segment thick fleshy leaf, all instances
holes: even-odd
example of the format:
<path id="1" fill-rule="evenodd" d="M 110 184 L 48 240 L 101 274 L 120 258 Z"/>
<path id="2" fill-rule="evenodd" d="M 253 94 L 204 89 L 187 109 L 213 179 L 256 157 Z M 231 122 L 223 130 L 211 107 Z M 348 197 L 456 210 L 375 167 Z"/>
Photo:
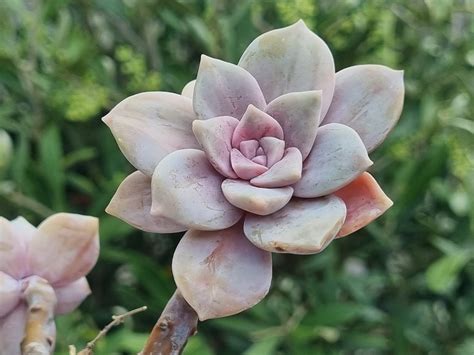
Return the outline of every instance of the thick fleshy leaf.
<path id="1" fill-rule="evenodd" d="M 233 133 L 239 122 L 237 119 L 229 116 L 224 116 L 222 117 L 217 117 L 206 120 L 197 120 L 193 122 L 193 131 L 196 138 L 202 147 L 209 161 L 217 171 L 226 176 L 232 178 L 236 178 L 237 177 L 232 168 L 230 162 L 230 152 L 232 148 L 231 143 Z"/>
<path id="2" fill-rule="evenodd" d="M 307 198 L 320 197 L 331 193 L 348 184 L 374 163 L 369 158 L 364 145 L 357 133 L 349 127 L 341 124 L 334 123 L 319 127 L 318 134 L 314 146 L 310 154 L 304 163 L 302 177 L 294 186 L 295 192 L 295 196 Z"/>
<path id="3" fill-rule="evenodd" d="M 357 65 L 339 71 L 336 75 L 336 86 L 332 103 L 328 112 L 324 119 L 323 124 L 334 123 L 342 123 L 352 128 L 358 133 L 370 153 L 383 141 L 399 119 L 403 106 L 404 94 L 403 71 L 397 71 L 381 65 Z"/>
<path id="4" fill-rule="evenodd" d="M 255 157 L 260 144 L 257 140 L 245 140 L 247 141 L 242 141 L 239 145 L 239 149 L 240 151 L 246 158 L 251 159 Z"/>
<path id="5" fill-rule="evenodd" d="M 4 272 L 18 280 L 28 275 L 29 271 L 27 252 L 27 246 L 29 241 L 37 229 L 23 218 L 19 217 L 12 221 L 9 221 L 2 217 L 0 217 L 0 272 Z"/>
<path id="6" fill-rule="evenodd" d="M 285 141 L 274 137 L 262 137 L 259 142 L 261 147 L 260 148 L 267 157 L 267 167 L 271 167 L 277 162 L 281 160 L 285 152 Z"/>
<path id="7" fill-rule="evenodd" d="M 29 257 L 32 274 L 46 279 L 49 283 L 55 287 L 67 284 L 87 274 L 93 267 L 98 259 L 99 251 L 98 218 L 76 214 L 64 213 L 57 213 L 44 220 L 38 227 L 37 231 L 30 242 L 29 253 Z"/>
<path id="8" fill-rule="evenodd" d="M 239 178 L 246 180 L 251 179 L 267 171 L 268 168 L 253 161 L 247 158 L 238 150 L 234 148 L 231 152 L 231 164 L 233 169 Z"/>
<path id="9" fill-rule="evenodd" d="M 271 284 L 272 272 L 271 254 L 255 247 L 243 236 L 242 224 L 240 223 L 231 228 L 212 232 L 192 230 L 188 231 L 177 246 L 172 263 L 173 275 L 178 288 L 186 300 L 198 314 L 200 320 L 223 317 L 235 314 L 252 307 L 265 297 Z"/>
<path id="10" fill-rule="evenodd" d="M 241 142 L 254 139 L 257 140 L 265 136 L 275 137 L 279 139 L 283 139 L 283 132 L 282 128 L 276 120 L 264 112 L 252 105 L 249 105 L 233 134 L 232 141 L 232 145 L 234 148 L 238 148 Z"/>
<path id="11" fill-rule="evenodd" d="M 194 89 L 196 81 L 197 80 L 192 80 L 185 85 L 182 90 L 181 95 L 187 97 L 191 99 L 193 99 Z"/>
<path id="12" fill-rule="evenodd" d="M 244 229 L 245 234 L 253 244 L 264 250 L 280 253 L 305 254 L 312 254 L 320 252 L 334 239 L 343 224 L 346 214 L 346 208 L 342 200 L 334 196 L 308 200 L 304 199 L 293 199 L 282 209 L 268 216 L 246 215 Z"/>
<path id="13" fill-rule="evenodd" d="M 297 182 L 301 178 L 302 170 L 302 158 L 301 154 L 297 148 L 292 147 L 287 149 L 283 158 L 272 166 L 268 171 L 254 178 L 250 181 L 252 185 L 262 187 L 279 187 L 291 185 Z"/>
<path id="14" fill-rule="evenodd" d="M 286 147 L 297 147 L 301 153 L 304 161 L 310 152 L 313 146 L 320 120 L 321 108 L 321 99 L 322 91 L 310 91 L 289 93 L 281 96 L 269 103 L 265 111 L 277 121 L 282 127 L 285 137 Z"/>
<path id="15" fill-rule="evenodd" d="M 238 64 L 251 73 L 257 80 L 264 94 L 265 99 L 269 102 L 282 95 L 292 92 L 322 90 L 322 117 L 327 112 L 333 95 L 335 82 L 335 70 L 334 61 L 330 50 L 324 41 L 306 27 L 302 20 L 290 26 L 265 33 L 255 39 L 244 52 Z"/>
<path id="16" fill-rule="evenodd" d="M 85 277 L 83 277 L 75 281 L 59 288 L 55 288 L 55 292 L 57 299 L 57 303 L 55 311 L 56 314 L 64 314 L 69 313 L 76 309 L 84 300 L 91 292 L 88 282 Z"/>
<path id="17" fill-rule="evenodd" d="M 347 209 L 347 216 L 344 224 L 339 232 L 338 237 L 344 237 L 364 227 L 380 216 L 394 204 L 383 191 L 373 177 L 368 173 L 364 173 L 348 185 L 335 192 L 335 195 L 342 199 L 346 205 Z"/>
<path id="18" fill-rule="evenodd" d="M 222 191 L 229 202 L 235 206 L 248 212 L 260 215 L 267 215 L 276 212 L 285 206 L 291 198 L 294 190 L 290 187 L 274 188 L 262 188 L 253 186 L 247 181 L 227 179 L 222 184 Z"/>
<path id="19" fill-rule="evenodd" d="M 254 162 L 261 165 L 266 166 L 267 164 L 267 157 L 264 155 L 258 155 L 251 159 Z"/>
<path id="20" fill-rule="evenodd" d="M 201 119 L 207 119 L 220 116 L 230 116 L 240 119 L 246 110 L 248 105 L 252 104 L 261 109 L 264 109 L 266 104 L 264 97 L 258 84 L 254 77 L 245 70 L 236 65 L 206 56 L 202 54 L 194 91 L 193 103 L 195 111 Z"/>
<path id="21" fill-rule="evenodd" d="M 122 152 L 133 166 L 147 175 L 151 176 L 158 162 L 168 154 L 179 149 L 200 147 L 192 131 L 192 121 L 197 118 L 193 110 L 192 101 L 188 98 L 177 94 L 165 92 L 144 92 L 127 98 L 114 107 L 110 113 L 105 116 L 103 120 L 111 130 Z"/>
<path id="22" fill-rule="evenodd" d="M 13 310 L 20 301 L 21 291 L 21 286 L 19 282 L 7 274 L 0 271 L 0 324 L 1 322 L 1 318 Z"/>
<path id="23" fill-rule="evenodd" d="M 21 302 L 17 307 L 3 318 L 0 319 L 0 354 L 5 355 L 21 355 L 21 350 L 20 345 L 23 338 L 26 324 L 26 306 Z"/>
<path id="24" fill-rule="evenodd" d="M 106 209 L 107 213 L 121 219 L 127 223 L 137 228 L 148 232 L 157 233 L 172 233 L 184 231 L 188 228 L 177 223 L 170 219 L 163 216 L 151 216 L 152 195 L 151 188 L 151 178 L 139 171 L 136 171 L 124 179 L 118 188 L 115 194 Z"/>
<path id="25" fill-rule="evenodd" d="M 163 215 L 188 227 L 203 230 L 217 230 L 232 226 L 241 218 L 242 212 L 227 201 L 221 190 L 221 183 L 225 179 L 212 168 L 203 151 L 192 149 L 187 149 L 174 152 L 169 155 L 159 163 L 152 178 L 152 215 Z"/>

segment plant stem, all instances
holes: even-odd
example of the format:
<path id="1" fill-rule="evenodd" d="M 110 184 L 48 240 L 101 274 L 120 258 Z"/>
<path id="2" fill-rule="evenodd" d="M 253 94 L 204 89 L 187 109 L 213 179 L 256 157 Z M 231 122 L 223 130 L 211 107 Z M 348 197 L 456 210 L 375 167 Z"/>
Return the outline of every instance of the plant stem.
<path id="1" fill-rule="evenodd" d="M 25 330 L 25 336 L 21 344 L 22 355 L 49 355 L 53 353 L 55 345 L 56 335 L 56 329 L 54 321 L 54 311 L 57 301 L 54 290 L 48 282 L 40 277 L 34 276 L 29 280 L 23 293 L 28 308 L 27 313 L 27 320 Z"/>
<path id="2" fill-rule="evenodd" d="M 189 337 L 195 334 L 197 330 L 198 316 L 191 306 L 187 303 L 177 289 L 166 306 L 164 310 L 153 329 L 141 354 L 142 355 L 177 355 L 181 354 L 186 344 Z"/>

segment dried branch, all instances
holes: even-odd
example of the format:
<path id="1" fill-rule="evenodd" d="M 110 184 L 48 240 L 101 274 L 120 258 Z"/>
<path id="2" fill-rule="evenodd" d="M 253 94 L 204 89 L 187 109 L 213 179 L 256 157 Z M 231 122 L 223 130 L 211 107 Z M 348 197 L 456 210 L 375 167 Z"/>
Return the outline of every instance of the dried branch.
<path id="1" fill-rule="evenodd" d="M 188 303 L 184 299 L 177 289 L 166 306 L 162 314 L 155 325 L 141 354 L 142 355 L 177 355 L 181 354 L 186 344 L 189 337 L 195 334 L 197 329 L 198 317 L 196 313 Z"/>
<path id="2" fill-rule="evenodd" d="M 93 350 L 97 342 L 109 332 L 111 328 L 120 324 L 124 322 L 124 319 L 137 313 L 145 311 L 148 308 L 145 306 L 132 310 L 120 315 L 113 315 L 112 318 L 113 320 L 102 329 L 94 339 L 87 344 L 85 348 L 77 353 L 77 355 L 93 355 Z M 70 346 L 69 349 L 70 355 L 76 355 L 76 350 L 74 346 Z"/>
<path id="3" fill-rule="evenodd" d="M 25 336 L 21 344 L 22 355 L 49 355 L 53 353 L 55 345 L 56 333 L 56 329 L 54 321 L 54 311 L 57 301 L 54 290 L 46 280 L 35 276 L 30 279 L 23 293 L 28 308 L 27 313 L 27 320 L 25 330 Z"/>

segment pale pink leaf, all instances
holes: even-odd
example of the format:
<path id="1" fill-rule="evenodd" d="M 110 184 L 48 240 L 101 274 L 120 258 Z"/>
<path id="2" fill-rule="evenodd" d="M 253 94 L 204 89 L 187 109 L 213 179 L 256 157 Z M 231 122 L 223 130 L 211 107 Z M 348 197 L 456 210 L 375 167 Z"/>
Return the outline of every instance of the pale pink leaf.
<path id="1" fill-rule="evenodd" d="M 1 318 L 13 310 L 20 301 L 21 291 L 21 286 L 19 282 L 7 274 L 0 271 L 0 324 L 1 322 Z"/>
<path id="2" fill-rule="evenodd" d="M 369 153 L 379 146 L 398 121 L 403 107 L 404 94 L 403 71 L 397 71 L 381 65 L 358 65 L 343 69 L 336 74 L 336 86 L 332 103 L 328 112 L 324 119 L 323 124 L 334 123 L 342 123 L 352 128 L 359 134 Z"/>
<path id="3" fill-rule="evenodd" d="M 93 267 L 98 259 L 99 249 L 98 218 L 76 214 L 64 213 L 57 213 L 44 220 L 38 227 L 37 231 L 30 242 L 29 253 L 29 257 L 32 274 L 44 278 L 54 287 L 67 284 L 87 274 Z"/>
<path id="4" fill-rule="evenodd" d="M 230 162 L 230 152 L 232 148 L 231 143 L 232 135 L 239 122 L 237 119 L 229 116 L 225 116 L 221 117 L 217 117 L 205 120 L 195 120 L 193 123 L 193 131 L 197 139 L 207 156 L 209 161 L 217 171 L 227 177 L 233 178 L 237 177 L 232 168 Z"/>
<path id="5" fill-rule="evenodd" d="M 248 181 L 227 179 L 222 184 L 222 191 L 229 202 L 235 206 L 248 212 L 260 215 L 267 215 L 276 212 L 285 206 L 291 198 L 294 190 L 290 187 L 273 188 L 271 189 L 252 186 Z"/>
<path id="6" fill-rule="evenodd" d="M 310 154 L 303 164 L 303 170 L 302 177 L 294 186 L 295 192 L 295 196 L 307 198 L 312 198 L 327 195 L 348 184 L 373 164 L 369 158 L 365 147 L 362 141 L 356 132 L 349 127 L 341 124 L 333 123 L 320 127 L 314 146 Z"/>
<path id="7" fill-rule="evenodd" d="M 186 149 L 173 152 L 159 163 L 152 178 L 152 215 L 158 215 L 167 217 L 188 227 L 203 230 L 217 230 L 232 226 L 241 218 L 242 212 L 227 201 L 221 190 L 221 184 L 225 177 L 216 172 L 207 159 L 203 151 L 192 149 Z"/>
<path id="8" fill-rule="evenodd" d="M 135 168 L 150 176 L 160 160 L 173 151 L 186 148 L 198 148 L 199 146 L 192 131 L 192 121 L 196 119 L 191 99 L 177 94 L 165 92 L 144 92 L 127 98 L 114 107 L 103 119 L 112 132 L 123 154 Z"/>
<path id="9" fill-rule="evenodd" d="M 258 140 L 259 139 L 266 136 L 275 137 L 282 140 L 284 136 L 282 128 L 276 120 L 264 112 L 252 105 L 249 105 L 233 134 L 232 141 L 232 145 L 234 148 L 238 148 L 241 142 L 254 139 Z"/>
<path id="10" fill-rule="evenodd" d="M 324 41 L 308 29 L 302 20 L 288 27 L 269 31 L 256 38 L 247 48 L 239 61 L 239 65 L 251 73 L 257 80 L 264 94 L 265 99 L 269 102 L 282 95 L 293 92 L 317 90 L 322 90 L 322 117 L 326 113 L 331 101 L 334 90 L 335 80 L 335 70 L 334 61 L 330 50 Z"/>
<path id="11" fill-rule="evenodd" d="M 166 217 L 157 215 L 151 215 L 152 196 L 151 189 L 151 178 L 139 171 L 136 171 L 124 179 L 118 188 L 115 194 L 106 209 L 107 213 L 121 219 L 127 223 L 137 228 L 148 232 L 157 233 L 172 233 L 185 231 L 187 228 Z"/>
<path id="12" fill-rule="evenodd" d="M 251 244 L 243 234 L 241 222 L 228 229 L 212 232 L 192 230 L 188 231 L 177 246 L 172 263 L 173 275 L 178 288 L 186 300 L 196 311 L 201 321 L 212 318 L 224 317 L 238 313 L 252 307 L 263 299 L 268 292 L 271 283 L 272 273 L 272 267 L 271 254 L 257 248 Z"/>
<path id="13" fill-rule="evenodd" d="M 69 313 L 76 309 L 84 300 L 91 292 L 88 282 L 84 276 L 79 279 L 61 287 L 55 288 L 55 292 L 57 299 L 57 303 L 55 311 L 56 314 L 64 314 Z"/>
<path id="14" fill-rule="evenodd" d="M 282 159 L 274 164 L 268 171 L 254 178 L 250 181 L 252 185 L 260 187 L 279 187 L 291 185 L 300 180 L 302 172 L 302 158 L 301 154 L 297 148 L 292 147 L 287 149 Z"/>
<path id="15" fill-rule="evenodd" d="M 321 252 L 335 237 L 343 224 L 346 214 L 346 208 L 342 200 L 334 196 L 308 200 L 304 199 L 293 199 L 283 208 L 273 214 L 267 216 L 247 215 L 244 224 L 244 232 L 248 239 L 255 245 L 264 250 L 280 253 L 305 254 L 312 254 Z"/>
<path id="16" fill-rule="evenodd" d="M 267 167 L 259 164 L 245 157 L 239 150 L 235 148 L 231 150 L 231 164 L 234 171 L 238 177 L 242 179 L 247 180 L 251 179 L 267 171 L 268 169 Z"/>
<path id="17" fill-rule="evenodd" d="M 26 305 L 23 303 L 19 303 L 17 307 L 8 314 L 2 318 L 0 318 L 0 354 L 5 355 L 21 355 L 21 341 L 23 340 L 26 326 Z"/>
<path id="18" fill-rule="evenodd" d="M 202 55 L 195 86 L 194 91 L 193 103 L 195 111 L 201 119 L 207 119 L 220 116 L 230 116 L 240 119 L 250 104 L 254 105 L 260 109 L 264 109 L 266 104 L 264 97 L 258 84 L 254 77 L 244 69 L 236 65 L 206 56 Z"/>
<path id="19" fill-rule="evenodd" d="M 192 80 L 185 85 L 182 90 L 181 95 L 187 97 L 191 99 L 193 99 L 194 89 L 196 82 L 196 80 Z"/>
<path id="20" fill-rule="evenodd" d="M 320 120 L 321 108 L 321 99 L 322 91 L 310 91 L 289 93 L 278 97 L 269 103 L 265 111 L 277 121 L 281 126 L 284 132 L 286 147 L 297 147 L 301 153 L 304 161 L 310 152 L 313 146 Z"/>

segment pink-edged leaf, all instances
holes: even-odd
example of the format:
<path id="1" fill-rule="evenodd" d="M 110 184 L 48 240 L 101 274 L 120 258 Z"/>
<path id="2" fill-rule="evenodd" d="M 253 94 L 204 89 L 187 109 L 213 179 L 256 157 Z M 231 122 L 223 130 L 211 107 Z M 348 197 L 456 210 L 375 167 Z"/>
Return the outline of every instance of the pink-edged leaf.
<path id="1" fill-rule="evenodd" d="M 152 215 L 158 215 L 167 217 L 188 227 L 203 230 L 218 230 L 232 226 L 241 218 L 242 212 L 227 201 L 221 190 L 221 183 L 225 178 L 214 170 L 203 151 L 192 149 L 186 149 L 171 153 L 159 163 L 152 178 Z"/>
<path id="2" fill-rule="evenodd" d="M 348 185 L 335 192 L 335 195 L 343 200 L 347 208 L 347 216 L 344 224 L 339 232 L 338 237 L 344 237 L 364 227 L 380 216 L 394 204 L 383 191 L 373 177 L 368 173 L 364 173 Z"/>
<path id="3" fill-rule="evenodd" d="M 250 181 L 252 185 L 260 187 L 279 187 L 291 185 L 297 182 L 301 178 L 302 168 L 302 158 L 301 154 L 297 148 L 292 147 L 287 149 L 282 159 L 276 163 L 266 172 L 254 178 Z"/>
<path id="4" fill-rule="evenodd" d="M 234 148 L 238 148 L 241 142 L 253 139 L 257 140 L 265 136 L 275 137 L 282 140 L 284 136 L 282 128 L 276 120 L 264 112 L 252 105 L 249 105 L 233 134 L 232 141 L 232 145 Z"/>
<path id="5" fill-rule="evenodd" d="M 271 167 L 277 162 L 281 160 L 285 152 L 285 141 L 274 137 L 262 137 L 259 141 L 261 147 L 258 149 L 262 149 L 264 154 L 267 156 L 267 167 Z"/>
<path id="6" fill-rule="evenodd" d="M 137 228 L 148 232 L 157 233 L 172 233 L 185 231 L 187 228 L 166 217 L 157 215 L 151 215 L 152 196 L 151 187 L 151 178 L 139 171 L 138 170 L 125 178 L 118 188 L 115 194 L 106 209 L 106 212 L 116 217 Z"/>
<path id="7" fill-rule="evenodd" d="M 302 20 L 288 27 L 269 31 L 256 38 L 247 48 L 239 61 L 239 65 L 251 73 L 257 80 L 264 94 L 265 99 L 269 102 L 282 95 L 293 92 L 317 90 L 322 90 L 322 117 L 326 113 L 331 101 L 334 90 L 335 80 L 335 70 L 334 61 L 330 50 L 324 41 L 308 29 Z"/>
<path id="8" fill-rule="evenodd" d="M 239 122 L 237 119 L 229 116 L 225 116 L 221 117 L 217 117 L 205 120 L 195 120 L 193 123 L 193 131 L 198 141 L 206 154 L 209 161 L 218 172 L 227 177 L 233 178 L 237 177 L 232 168 L 230 162 L 230 152 L 232 148 L 231 143 L 233 133 Z"/>
<path id="9" fill-rule="evenodd" d="M 323 124 L 334 123 L 341 123 L 353 128 L 359 135 L 370 153 L 379 145 L 380 145 L 398 121 L 403 107 L 404 94 L 403 71 L 397 71 L 381 65 L 358 65 L 343 69 L 336 74 L 336 86 L 332 103 L 328 112 L 324 119 Z"/>
<path id="10" fill-rule="evenodd" d="M 201 119 L 207 119 L 220 116 L 230 116 L 240 119 L 250 104 L 254 105 L 260 109 L 264 109 L 266 102 L 259 86 L 257 82 L 253 76 L 239 66 L 206 56 L 202 54 L 194 90 L 193 104 L 195 111 Z"/>
<path id="11" fill-rule="evenodd" d="M 24 303 L 19 303 L 17 307 L 7 315 L 0 319 L 0 354 L 5 355 L 21 355 L 21 342 L 24 337 L 26 322 L 26 314 L 27 310 Z"/>
<path id="12" fill-rule="evenodd" d="M 197 118 L 193 110 L 192 101 L 188 98 L 177 94 L 165 92 L 144 92 L 127 98 L 114 107 L 103 119 L 112 132 L 123 154 L 135 168 L 150 176 L 160 160 L 173 151 L 186 148 L 198 148 L 199 146 L 192 131 L 192 121 Z"/>
<path id="13" fill-rule="evenodd" d="M 55 293 L 57 298 L 57 302 L 55 312 L 57 314 L 64 314 L 69 313 L 76 309 L 84 300 L 91 292 L 88 282 L 84 276 L 79 279 L 61 287 L 55 288 Z"/>
<path id="14" fill-rule="evenodd" d="M 362 141 L 356 132 L 348 126 L 333 123 L 324 126 L 320 128 L 313 148 L 310 154 L 304 163 L 302 177 L 294 186 L 295 192 L 295 196 L 307 198 L 313 198 L 327 195 L 346 185 L 353 180 L 374 163 L 369 158 L 365 147 Z"/>
<path id="15" fill-rule="evenodd" d="M 289 93 L 278 97 L 269 103 L 265 111 L 277 121 L 283 129 L 286 145 L 286 147 L 296 147 L 301 153 L 304 161 L 309 154 L 314 143 L 320 121 L 321 109 L 321 99 L 322 91 L 310 91 Z"/>
<path id="16" fill-rule="evenodd" d="M 194 89 L 196 82 L 196 80 L 192 80 L 185 85 L 182 90 L 181 95 L 187 97 L 191 99 L 193 99 Z"/>
<path id="17" fill-rule="evenodd" d="M 93 267 L 98 259 L 99 249 L 98 218 L 76 214 L 64 213 L 57 213 L 44 220 L 39 226 L 30 243 L 29 250 L 29 257 L 32 274 L 44 278 L 54 287 L 67 284 L 87 274 Z"/>
<path id="18" fill-rule="evenodd" d="M 19 280 L 29 274 L 29 266 L 27 252 L 28 244 L 36 230 L 36 228 L 26 221 L 23 217 L 19 217 L 12 221 L 9 221 L 2 217 L 0 217 L 0 272 L 4 272 L 9 275 Z"/>
<path id="19" fill-rule="evenodd" d="M 284 208 L 268 216 L 246 215 L 244 225 L 244 232 L 248 239 L 255 245 L 264 250 L 280 253 L 305 254 L 312 254 L 321 252 L 335 237 L 343 224 L 346 214 L 346 208 L 342 200 L 334 196 L 329 196 L 324 198 L 312 199 L 292 199 Z"/>
<path id="20" fill-rule="evenodd" d="M 285 206 L 291 198 L 294 190 L 290 187 L 272 188 L 261 188 L 253 186 L 247 181 L 227 179 L 222 184 L 222 191 L 229 202 L 235 206 L 248 212 L 260 215 L 267 215 L 276 212 Z"/>
<path id="21" fill-rule="evenodd" d="M 0 271 L 0 324 L 1 322 L 1 318 L 12 311 L 17 305 L 20 301 L 21 293 L 21 286 L 19 282 L 7 274 Z"/>
<path id="22" fill-rule="evenodd" d="M 252 307 L 265 297 L 271 284 L 272 272 L 271 254 L 252 245 L 243 234 L 241 222 L 228 229 L 212 232 L 192 230 L 188 231 L 177 246 L 172 263 L 173 275 L 178 288 L 186 300 L 197 313 L 201 321 L 212 318 L 224 317 L 238 313 Z"/>
<path id="23" fill-rule="evenodd" d="M 239 178 L 246 180 L 251 179 L 267 171 L 268 169 L 267 167 L 262 165 L 247 158 L 237 149 L 233 148 L 231 151 L 231 163 L 233 170 Z"/>

